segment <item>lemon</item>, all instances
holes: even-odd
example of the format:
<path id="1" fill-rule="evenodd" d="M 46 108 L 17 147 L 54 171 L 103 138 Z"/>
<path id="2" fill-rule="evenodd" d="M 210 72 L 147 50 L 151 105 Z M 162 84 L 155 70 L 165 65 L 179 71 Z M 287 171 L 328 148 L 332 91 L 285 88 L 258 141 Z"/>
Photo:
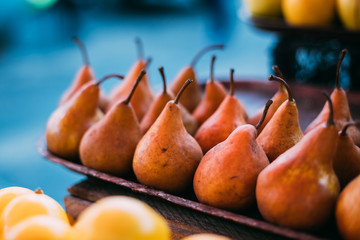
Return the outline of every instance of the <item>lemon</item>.
<path id="1" fill-rule="evenodd" d="M 41 193 L 35 194 L 27 194 L 19 196 L 14 199 L 5 207 L 1 216 L 0 217 L 0 222 L 3 223 L 3 233 L 5 234 L 9 230 L 15 225 L 21 221 L 33 216 L 40 215 L 47 215 L 55 217 L 69 224 L 69 219 L 68 221 L 67 215 L 60 205 L 53 199 L 46 195 Z"/>
<path id="2" fill-rule="evenodd" d="M 71 226 L 58 218 L 46 215 L 39 215 L 37 216 L 30 217 L 20 222 L 13 226 L 10 230 L 5 233 L 4 240 L 69 240 L 73 239 L 75 240 L 77 236 L 73 233 Z"/>
<path id="3" fill-rule="evenodd" d="M 83 240 L 100 240 L 104 239 L 111 240 L 120 239 L 133 240 L 148 240 L 152 239 L 161 240 L 170 240 L 170 230 L 165 219 L 146 204 L 136 199 L 123 196 L 111 196 L 98 201 L 83 211 L 80 215 L 77 222 L 74 227 L 80 232 Z"/>
<path id="4" fill-rule="evenodd" d="M 201 234 L 197 234 L 186 237 L 181 240 L 229 240 L 231 239 L 227 237 L 214 234 L 207 233 L 203 233 Z"/>

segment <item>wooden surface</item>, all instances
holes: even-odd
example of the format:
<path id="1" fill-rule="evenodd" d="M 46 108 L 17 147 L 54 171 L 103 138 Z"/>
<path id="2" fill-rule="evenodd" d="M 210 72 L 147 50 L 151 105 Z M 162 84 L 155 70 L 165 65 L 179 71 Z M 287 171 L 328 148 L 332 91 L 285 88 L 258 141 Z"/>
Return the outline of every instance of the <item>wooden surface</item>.
<path id="1" fill-rule="evenodd" d="M 197 202 L 193 192 L 189 192 L 180 196 L 176 196 L 138 184 L 134 176 L 129 176 L 125 179 L 94 170 L 75 162 L 71 162 L 60 158 L 47 151 L 44 139 L 40 139 L 37 145 L 39 151 L 46 159 L 64 166 L 73 171 L 78 172 L 90 177 L 90 179 L 75 185 L 69 188 L 70 196 L 65 197 L 65 205 L 69 213 L 75 217 L 87 206 L 100 198 L 111 195 L 125 195 L 135 197 L 147 203 L 154 208 L 167 219 L 175 234 L 173 239 L 178 239 L 182 236 L 192 233 L 205 232 L 212 232 L 225 235 L 235 239 L 280 239 L 284 237 L 300 239 L 337 239 L 336 227 L 333 221 L 316 233 L 304 233 L 281 227 L 264 221 L 256 208 L 242 214 L 225 211 Z M 235 91 L 236 96 L 244 103 L 250 115 L 263 105 L 278 90 L 278 83 L 241 81 L 243 82 L 236 82 Z M 321 93 L 322 88 L 292 84 L 292 88 L 299 111 L 300 124 L 303 130 L 311 122 L 322 108 L 325 100 Z M 359 118 L 360 114 L 360 93 L 349 93 L 348 95 L 354 119 Z"/>

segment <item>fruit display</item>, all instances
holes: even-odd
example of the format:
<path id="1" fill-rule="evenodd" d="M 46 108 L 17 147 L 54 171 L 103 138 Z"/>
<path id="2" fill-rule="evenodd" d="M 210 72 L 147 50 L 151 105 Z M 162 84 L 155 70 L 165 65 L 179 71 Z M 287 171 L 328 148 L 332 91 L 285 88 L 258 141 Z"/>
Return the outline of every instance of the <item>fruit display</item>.
<path id="1" fill-rule="evenodd" d="M 279 18 L 283 17 L 286 22 L 291 26 L 300 27 L 331 27 L 334 23 L 335 18 L 339 18 L 344 28 L 352 31 L 360 30 L 360 1 L 358 0 L 270 0 L 243 0 L 243 3 L 251 15 L 256 17 L 273 18 Z"/>
<path id="2" fill-rule="evenodd" d="M 359 123 L 352 120 L 346 91 L 342 90 L 339 78 L 341 65 L 347 51 L 342 50 L 336 72 L 336 87 L 327 100 L 323 109 L 303 133 L 300 123 L 299 98 L 286 81 L 276 64 L 273 69 L 278 76 L 270 75 L 269 80 L 281 86 L 263 108 L 248 116 L 249 103 L 243 104 L 235 94 L 234 68 L 230 70 L 229 92 L 227 94 L 222 83 L 215 81 L 214 70 L 215 56 L 211 57 L 210 78 L 204 86 L 203 96 L 197 80 L 194 65 L 203 54 L 213 49 L 223 48 L 223 45 L 211 45 L 201 50 L 195 57 L 190 65 L 181 70 L 168 89 L 163 66 L 159 68 L 163 90 L 153 98 L 146 73 L 150 60 L 144 60 L 141 41 L 137 39 L 139 58 L 126 75 L 111 74 L 98 81 L 93 80 L 83 83 L 69 100 L 60 105 L 49 118 L 46 131 L 46 146 L 50 153 L 75 163 L 80 159 L 81 164 L 91 169 L 136 182 L 145 191 L 156 190 L 165 199 L 171 196 L 193 196 L 201 204 L 236 213 L 243 213 L 257 207 L 263 219 L 273 224 L 301 231 L 317 230 L 326 225 L 335 215 L 335 207 L 339 194 L 360 174 Z M 170 239 L 170 231 L 164 219 L 142 202 L 124 197 L 112 197 L 93 204 L 80 215 L 71 232 L 85 239 L 98 239 L 103 235 L 107 239 L 114 239 L 122 234 L 130 239 Z M 123 82 L 110 93 L 109 104 L 104 113 L 100 108 L 101 83 L 111 77 L 124 78 Z M 0 208 L 12 199 L 32 198 L 35 193 L 14 188 L 5 193 L 2 201 L 0 191 Z M 24 224 L 14 230 L 4 230 L 14 235 L 27 232 L 44 220 L 37 219 Z M 0 223 L 8 222 L 6 226 L 11 229 L 26 217 L 9 220 L 7 210 L 1 215 Z M 69 224 L 64 211 L 57 210 L 54 217 Z M 184 239 L 227 239 L 221 237 L 203 235 Z M 154 231 L 145 231 L 142 227 L 146 226 L 143 218 L 151 220 Z M 68 236 L 66 227 L 60 232 Z M 36 211 L 26 216 L 38 215 Z M 360 205 L 357 199 L 352 205 Z M 131 212 L 135 207 L 139 212 Z M 340 210 L 342 218 L 345 210 Z M 53 234 L 50 227 L 49 234 Z M 50 211 L 40 210 L 45 213 Z"/>

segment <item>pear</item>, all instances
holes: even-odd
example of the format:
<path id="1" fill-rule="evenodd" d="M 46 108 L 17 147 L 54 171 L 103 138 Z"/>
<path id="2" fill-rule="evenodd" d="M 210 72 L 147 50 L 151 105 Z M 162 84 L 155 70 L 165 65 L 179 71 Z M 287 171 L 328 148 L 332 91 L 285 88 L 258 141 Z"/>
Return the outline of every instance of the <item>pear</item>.
<path id="1" fill-rule="evenodd" d="M 244 116 L 245 109 L 238 99 L 234 95 L 234 82 L 233 75 L 235 70 L 231 69 L 230 74 L 230 92 L 218 108 L 211 117 L 206 120 L 200 127 L 195 135 L 195 138 L 200 145 L 204 153 L 208 151 L 213 147 L 219 143 L 225 140 L 237 127 L 246 123 Z"/>
<path id="2" fill-rule="evenodd" d="M 186 87 L 192 80 L 186 82 L 174 101 L 169 101 L 156 121 L 142 138 L 136 148 L 133 160 L 133 170 L 139 182 L 158 189 L 173 193 L 185 191 L 191 185 L 195 171 L 203 155 L 200 147 L 196 141 L 186 130 L 182 122 L 180 109 L 178 103 L 181 95 Z"/>
<path id="3" fill-rule="evenodd" d="M 360 174 L 355 179 L 351 181 L 341 193 L 338 199 L 336 206 L 335 216 L 336 216 L 337 227 L 342 237 L 347 240 L 356 240 L 360 239 L 360 190 L 359 192 L 360 186 Z"/>
<path id="4" fill-rule="evenodd" d="M 149 109 L 143 118 L 140 124 L 140 127 L 144 135 L 156 120 L 161 113 L 168 101 L 174 99 L 173 94 L 167 91 L 166 80 L 163 67 L 159 67 L 159 71 L 162 77 L 163 83 L 163 92 L 156 96 Z M 186 129 L 191 135 L 195 134 L 198 128 L 198 125 L 196 121 L 187 110 L 186 108 L 179 104 L 180 109 L 183 123 Z"/>
<path id="5" fill-rule="evenodd" d="M 85 45 L 79 38 L 75 37 L 73 37 L 73 41 L 79 46 L 83 59 L 84 65 L 80 68 L 75 77 L 72 83 L 68 89 L 64 92 L 61 98 L 59 105 L 63 104 L 67 101 L 84 85 L 89 82 L 95 82 L 95 77 L 92 68 L 90 67 L 89 60 L 87 52 Z M 105 111 L 108 104 L 108 100 L 104 93 L 101 90 L 100 95 L 99 106 L 102 111 Z"/>
<path id="6" fill-rule="evenodd" d="M 111 108 L 101 120 L 90 127 L 83 137 L 80 144 L 80 157 L 81 161 L 84 165 L 97 170 L 121 176 L 130 173 L 132 169 L 132 161 L 135 149 L 142 136 L 139 124 L 134 111 L 130 104 L 129 104 L 135 90 L 143 76 L 147 73 L 143 70 L 138 77 L 132 90 L 126 100 L 120 101 Z"/>
<path id="7" fill-rule="evenodd" d="M 100 90 L 99 85 L 108 78 L 113 77 L 123 78 L 123 76 L 115 74 L 112 74 L 104 77 L 96 83 L 92 82 L 89 82 L 80 88 L 75 94 L 75 95 L 62 105 L 61 105 L 53 112 L 48 120 L 46 128 L 46 137 L 47 147 L 52 153 L 65 158 L 73 160 L 78 159 L 79 155 L 79 147 L 81 139 L 86 131 L 103 117 L 103 113 L 98 108 Z"/>
<path id="8" fill-rule="evenodd" d="M 128 96 L 132 89 L 139 75 L 142 70 L 147 68 L 151 60 L 151 59 L 144 60 L 143 57 L 142 44 L 141 40 L 137 37 L 136 42 L 138 49 L 138 59 L 132 66 L 126 75 L 124 80 L 112 90 L 109 96 L 109 105 L 107 109 L 108 110 L 115 104 L 120 100 L 125 100 Z M 148 81 L 146 74 L 142 80 L 137 87 L 133 96 L 130 102 L 134 110 L 139 121 L 141 121 L 143 117 L 146 113 L 150 106 L 152 102 L 154 97 Z"/>
<path id="9" fill-rule="evenodd" d="M 272 98 L 273 103 L 270 107 L 267 114 L 263 124 L 262 124 L 258 130 L 258 136 L 273 116 L 282 103 L 288 99 L 288 95 L 285 86 L 281 83 L 279 89 Z M 255 126 L 259 121 L 262 117 L 264 108 L 260 108 L 251 118 L 249 118 L 247 122 Z M 281 78 L 284 79 L 282 72 L 280 70 L 276 64 L 272 68 L 275 73 Z"/>
<path id="10" fill-rule="evenodd" d="M 346 94 L 346 92 L 341 88 L 339 79 L 340 69 L 342 63 L 347 51 L 346 49 L 343 49 L 337 66 L 336 77 L 336 86 L 331 95 L 331 98 L 334 105 L 334 118 L 336 122 L 336 126 L 337 126 L 339 130 L 344 126 L 347 122 L 352 121 L 352 118 Z M 305 131 L 305 135 L 306 134 L 311 131 L 319 125 L 326 121 L 329 114 L 328 103 L 326 103 L 322 110 L 319 114 L 308 126 Z M 354 143 L 358 146 L 360 146 L 360 132 L 355 128 L 357 127 L 351 126 L 347 131 L 348 135 L 353 139 Z"/>
<path id="11" fill-rule="evenodd" d="M 195 109 L 192 115 L 200 125 L 212 115 L 216 110 L 226 96 L 227 94 L 225 89 L 223 85 L 220 83 L 214 80 L 214 64 L 216 57 L 217 56 L 213 56 L 211 61 L 210 76 L 210 80 L 206 83 L 204 96 L 202 100 L 199 104 Z"/>
<path id="12" fill-rule="evenodd" d="M 300 141 L 303 136 L 302 130 L 300 129 L 298 112 L 296 103 L 294 99 L 290 88 L 288 84 L 282 79 L 278 77 L 271 75 L 268 80 L 274 81 L 278 81 L 283 84 L 286 88 L 288 93 L 288 100 L 282 103 L 268 123 L 263 130 L 258 136 L 257 141 L 261 147 L 262 147 L 270 161 L 271 162 L 275 160 L 278 156 L 293 146 Z"/>
<path id="13" fill-rule="evenodd" d="M 255 204 L 255 187 L 258 174 L 270 163 L 265 153 L 256 141 L 257 134 L 257 130 L 265 118 L 266 113 L 273 100 L 269 100 L 265 107 L 263 117 L 256 127 L 249 124 L 241 125 L 232 132 L 226 140 L 218 144 L 206 153 L 202 159 L 195 173 L 193 183 L 195 193 L 199 201 L 206 204 L 231 211 L 238 211 L 245 210 Z"/>
<path id="14" fill-rule="evenodd" d="M 191 114 L 201 101 L 201 91 L 199 85 L 198 85 L 194 67 L 197 62 L 201 56 L 210 50 L 215 49 L 222 49 L 224 46 L 220 44 L 218 45 L 211 45 L 206 47 L 197 53 L 191 62 L 189 66 L 182 68 L 175 78 L 170 86 L 170 91 L 177 94 L 187 79 L 191 79 L 195 82 L 189 86 L 186 92 L 184 92 L 184 96 L 181 98 L 180 102 Z"/>
<path id="15" fill-rule="evenodd" d="M 360 174 L 360 148 L 356 146 L 351 138 L 347 133 L 347 129 L 351 126 L 360 126 L 360 122 L 351 122 L 347 123 L 339 133 L 338 145 L 335 156 L 334 160 L 334 164 L 333 164 L 335 172 L 339 179 L 341 187 L 344 187 L 352 180 L 358 175 Z"/>
<path id="16" fill-rule="evenodd" d="M 259 174 L 256 187 L 256 196 L 258 207 L 262 216 L 270 222 L 287 227 L 303 230 L 312 230 L 324 225 L 332 215 L 340 188 L 338 179 L 333 169 L 333 161 L 337 147 L 338 133 L 333 117 L 332 103 L 330 98 L 327 94 L 330 109 L 331 108 L 327 123 L 322 124 L 308 134 L 303 137 L 301 141 L 281 155 Z"/>

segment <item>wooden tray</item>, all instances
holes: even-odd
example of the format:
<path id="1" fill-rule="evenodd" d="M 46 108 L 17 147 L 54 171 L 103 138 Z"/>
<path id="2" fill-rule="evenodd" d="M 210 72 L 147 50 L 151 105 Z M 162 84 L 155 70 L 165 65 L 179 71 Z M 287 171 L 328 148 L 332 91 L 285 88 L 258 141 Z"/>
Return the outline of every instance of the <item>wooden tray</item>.
<path id="1" fill-rule="evenodd" d="M 47 149 L 44 136 L 37 142 L 37 148 L 41 155 L 50 161 L 64 166 L 72 171 L 83 174 L 94 179 L 99 179 L 101 187 L 84 187 L 84 185 L 94 186 L 97 184 L 91 184 L 87 182 L 78 184 L 69 188 L 69 192 L 75 196 L 65 198 L 65 200 L 74 202 L 75 197 L 80 197 L 79 201 L 83 200 L 82 204 L 84 207 L 103 196 L 111 195 L 110 191 L 106 194 L 100 195 L 101 189 L 114 189 L 119 185 L 122 189 L 126 189 L 131 193 L 135 193 L 137 198 L 150 198 L 156 201 L 161 201 L 165 204 L 171 204 L 184 209 L 179 213 L 190 211 L 189 215 L 198 216 L 210 216 L 215 217 L 215 221 L 222 222 L 223 226 L 234 226 L 231 231 L 225 232 L 230 237 L 240 239 L 241 233 L 235 231 L 242 229 L 243 233 L 252 229 L 258 230 L 256 234 L 252 233 L 251 238 L 247 235 L 246 239 L 274 239 L 275 233 L 279 237 L 284 237 L 298 239 L 335 239 L 339 238 L 334 221 L 324 228 L 317 232 L 311 233 L 301 232 L 275 225 L 264 221 L 256 208 L 242 214 L 226 211 L 219 209 L 197 202 L 193 193 L 187 193 L 182 196 L 177 196 L 170 194 L 139 184 L 133 176 L 126 179 L 114 176 L 89 168 L 78 163 L 72 162 L 58 157 L 49 152 Z M 274 93 L 279 88 L 277 83 L 245 81 L 236 82 L 235 94 L 248 108 L 250 115 L 263 105 Z M 298 106 L 301 125 L 304 130 L 307 125 L 317 114 L 321 109 L 325 101 L 324 97 L 320 94 L 322 89 L 317 87 L 305 86 L 293 84 L 291 85 Z M 354 118 L 359 117 L 360 113 L 360 93 L 349 93 L 348 96 Z M 109 186 L 101 182 L 106 182 L 110 184 Z M 264 235 L 264 231 L 271 234 Z M 226 87 L 229 84 L 224 81 Z M 194 225 L 200 221 L 195 221 Z"/>

